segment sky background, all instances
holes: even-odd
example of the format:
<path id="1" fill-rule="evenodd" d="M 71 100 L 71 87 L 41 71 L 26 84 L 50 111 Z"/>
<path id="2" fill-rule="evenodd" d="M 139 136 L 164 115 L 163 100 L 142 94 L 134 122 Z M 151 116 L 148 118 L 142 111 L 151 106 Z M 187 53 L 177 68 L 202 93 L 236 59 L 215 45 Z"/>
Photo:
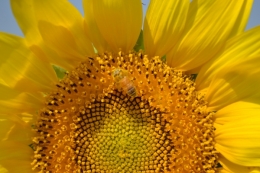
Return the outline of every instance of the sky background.
<path id="1" fill-rule="evenodd" d="M 9 0 L 0 0 L 0 31 L 2 32 L 6 32 L 22 36 L 22 33 L 19 28 L 12 14 L 10 6 Z M 253 6 L 248 24 L 246 29 L 249 29 L 255 27 L 255 26 L 260 25 L 260 0 L 255 0 Z M 69 0 L 73 5 L 77 7 L 82 14 L 83 14 L 82 1 L 80 0 Z M 146 5 L 143 5 L 144 15 L 145 13 L 147 8 L 150 0 L 142 0 L 142 2 Z"/>

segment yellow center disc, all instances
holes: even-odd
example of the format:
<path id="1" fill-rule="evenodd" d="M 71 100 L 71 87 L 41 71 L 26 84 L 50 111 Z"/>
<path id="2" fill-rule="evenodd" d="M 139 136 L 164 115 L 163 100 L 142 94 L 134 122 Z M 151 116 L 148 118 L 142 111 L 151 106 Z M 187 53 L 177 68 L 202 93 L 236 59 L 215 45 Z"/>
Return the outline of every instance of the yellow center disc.
<path id="1" fill-rule="evenodd" d="M 119 52 L 117 56 L 109 53 L 88 59 L 72 71 L 57 85 L 57 89 L 46 97 L 46 106 L 39 113 L 39 117 L 36 124 L 34 143 L 37 144 L 33 162 L 34 168 L 46 173 L 55 172 L 80 172 L 84 173 L 101 172 L 105 173 L 138 172 L 142 173 L 169 172 L 178 172 L 182 173 L 203 172 L 211 173 L 216 171 L 217 159 L 217 153 L 214 147 L 214 133 L 212 113 L 206 113 L 206 103 L 203 96 L 196 91 L 194 83 L 191 77 L 174 70 L 166 65 L 157 57 L 149 59 L 140 52 L 126 54 Z"/>

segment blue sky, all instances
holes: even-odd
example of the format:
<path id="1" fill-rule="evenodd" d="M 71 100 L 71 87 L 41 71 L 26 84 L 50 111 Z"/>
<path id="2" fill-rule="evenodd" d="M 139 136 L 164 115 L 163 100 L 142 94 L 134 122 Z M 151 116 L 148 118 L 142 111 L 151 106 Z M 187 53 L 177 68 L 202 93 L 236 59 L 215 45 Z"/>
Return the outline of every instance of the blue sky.
<path id="1" fill-rule="evenodd" d="M 7 32 L 22 36 L 22 34 L 17 24 L 16 23 L 11 11 L 10 7 L 9 2 L 8 0 L 0 0 L 0 31 L 5 32 Z M 260 25 L 260 0 L 255 0 L 251 14 L 247 27 L 247 29 L 249 29 L 255 26 Z M 72 3 L 80 10 L 83 15 L 83 12 L 81 0 L 68 0 Z M 143 0 L 142 2 L 146 5 L 143 5 L 144 9 L 144 14 L 146 11 L 146 9 L 149 3 L 149 0 Z"/>

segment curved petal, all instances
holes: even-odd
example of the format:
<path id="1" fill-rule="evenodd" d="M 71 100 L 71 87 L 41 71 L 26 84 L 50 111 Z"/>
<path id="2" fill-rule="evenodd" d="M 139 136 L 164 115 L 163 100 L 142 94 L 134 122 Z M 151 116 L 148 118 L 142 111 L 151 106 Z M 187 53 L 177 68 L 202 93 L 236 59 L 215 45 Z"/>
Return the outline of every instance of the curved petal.
<path id="1" fill-rule="evenodd" d="M 73 69 L 77 64 L 78 66 L 79 61 L 82 60 L 82 59 L 69 56 L 67 54 L 64 56 L 60 55 L 63 53 L 59 52 L 56 52 L 54 48 L 50 49 L 52 48 L 47 47 L 47 45 L 43 42 L 39 43 L 41 44 L 36 45 L 34 44 L 29 47 L 32 52 L 38 57 L 47 58 L 51 63 L 52 64 L 57 65 L 64 68 L 64 69 L 69 70 Z M 61 54 L 58 54 L 59 53 Z"/>
<path id="2" fill-rule="evenodd" d="M 232 37 L 241 33 L 245 31 L 246 26 L 249 19 L 253 3 L 253 0 L 249 0 L 251 1 L 244 2 L 243 8 L 241 8 L 241 9 L 238 16 L 237 15 L 237 19 L 235 22 L 230 35 L 229 37 Z M 195 18 L 195 21 L 200 20 L 200 19 L 204 14 L 207 10 L 208 5 L 211 5 L 216 0 L 194 0 L 191 2 L 191 6 L 190 9 L 193 9 L 188 17 L 189 18 L 188 22 L 193 21 L 189 19 L 193 17 Z M 190 28 L 191 25 L 187 25 L 187 28 Z M 196 9 L 199 5 L 200 8 Z M 197 13 L 196 14 L 196 15 L 193 14 Z"/>
<path id="3" fill-rule="evenodd" d="M 44 21 L 39 21 L 39 29 L 43 39 L 48 46 L 56 51 L 61 57 L 66 55 L 75 58 L 75 61 L 80 61 L 80 59 L 84 59 L 85 58 L 84 54 L 81 54 L 79 49 L 76 43 L 76 41 L 75 39 L 68 29 L 62 26 L 52 25 L 54 24 Z"/>
<path id="4" fill-rule="evenodd" d="M 63 67 L 69 70 L 79 63 L 70 63 L 74 62 L 71 57 L 67 57 L 58 55 L 55 51 L 46 46 L 39 31 L 38 22 L 39 18 L 37 18 L 35 12 L 35 8 L 33 0 L 11 0 L 11 6 L 15 17 L 19 25 L 23 32 L 31 50 L 39 57 L 43 57 L 43 56 L 53 63 Z M 67 2 L 63 3 L 58 1 L 59 5 L 51 5 L 58 8 L 53 10 L 48 8 L 45 14 L 51 14 L 48 10 L 52 11 L 53 17 L 55 17 L 56 21 L 54 24 L 58 24 L 64 27 L 71 29 L 73 24 L 72 18 L 70 22 L 63 22 L 67 20 L 66 15 L 68 15 L 66 12 L 62 13 L 63 12 L 58 13 L 60 7 L 66 7 L 66 3 L 69 10 L 70 9 L 75 9 Z M 84 33 L 75 31 L 73 37 L 77 38 L 77 42 L 80 38 L 84 40 Z M 77 11 L 78 10 L 74 10 L 74 15 L 78 16 L 78 25 L 82 25 L 83 28 L 83 22 L 80 15 Z M 84 41 L 81 41 L 84 47 L 89 45 L 89 49 L 93 52 L 92 45 L 89 43 L 84 45 Z M 42 18 L 48 20 L 52 20 L 44 15 Z M 40 17 L 43 12 L 38 12 L 38 17 Z M 83 33 L 83 35 L 77 36 L 76 35 L 80 34 Z M 53 0 L 52 3 L 56 3 Z M 42 8 L 41 11 L 45 11 Z M 81 26 L 77 26 L 75 23 L 75 26 L 79 27 Z M 71 34 L 70 30 L 69 32 L 70 36 Z M 42 2 L 37 2 L 40 3 Z M 49 21 L 52 22 L 54 21 Z"/>
<path id="5" fill-rule="evenodd" d="M 3 173 L 8 173 L 8 172 L 4 167 L 3 168 L 1 164 L 0 166 L 0 172 Z"/>
<path id="6" fill-rule="evenodd" d="M 217 151 L 218 151 L 226 158 L 232 162 L 239 165 L 251 167 L 255 166 L 259 167 L 260 165 L 260 125 L 259 127 L 260 121 L 260 115 L 250 116 L 250 117 L 232 121 L 223 125 L 218 127 L 215 132 L 215 139 L 216 143 L 215 147 Z"/>
<path id="7" fill-rule="evenodd" d="M 1 149 L 0 156 L 0 164 L 10 172 L 15 173 L 28 173 L 33 172 L 31 169 L 31 158 L 33 155 L 33 151 L 31 147 L 30 149 L 31 139 L 32 134 L 30 127 L 26 123 L 21 120 L 18 122 L 19 121 L 14 121 L 7 118 L 2 118 L 1 116 L 0 120 L 1 130 L 0 128 L 1 133 L 0 134 L 1 134 L 0 139 L 1 137 L 0 148 Z M 14 165 L 15 162 L 15 167 Z"/>
<path id="8" fill-rule="evenodd" d="M 214 114 L 215 123 L 222 124 L 222 125 L 233 121 L 235 117 L 236 121 L 237 119 L 241 119 L 252 116 L 259 115 L 260 115 L 260 101 L 259 99 L 259 103 L 254 103 L 243 101 L 239 101 L 229 105 L 221 109 Z"/>
<path id="9" fill-rule="evenodd" d="M 0 72 L 2 81 L 10 87 L 15 88 L 18 90 L 31 92 L 40 91 L 48 91 L 52 88 L 53 84 L 58 81 L 54 71 L 49 62 L 46 62 L 46 59 L 41 59 L 37 57 L 28 49 L 24 39 L 16 36 L 3 33 L 0 33 L 0 50 L 1 54 L 0 63 Z"/>
<path id="10" fill-rule="evenodd" d="M 66 28 L 71 34 L 73 36 L 77 46 L 78 46 L 79 52 L 84 56 L 91 55 L 95 54 L 91 43 L 87 38 L 84 31 L 83 24 L 83 19 L 81 15 L 77 9 L 71 4 L 66 0 L 47 0 L 41 1 L 37 0 L 33 0 L 34 14 L 36 17 L 37 23 L 40 21 L 45 21 L 57 26 L 60 26 Z"/>
<path id="11" fill-rule="evenodd" d="M 260 61 L 260 56 L 259 55 L 250 57 L 241 59 L 235 63 L 224 68 L 215 76 L 210 85 L 207 92 L 206 99 L 208 102 L 208 111 L 215 111 L 220 109 L 230 104 L 240 100 L 245 100 L 249 102 L 255 102 L 259 103 L 260 93 L 259 89 L 260 87 L 260 67 L 259 69 Z"/>
<path id="12" fill-rule="evenodd" d="M 256 28 L 250 30 L 246 32 L 235 37 L 228 41 L 224 51 L 220 56 L 211 60 L 204 65 L 199 72 L 199 73 L 196 79 L 196 85 L 199 91 L 208 87 L 212 79 L 221 69 L 227 65 L 229 65 L 239 60 L 240 59 L 244 59 L 244 57 L 260 54 L 260 27 L 256 27 Z"/>
<path id="13" fill-rule="evenodd" d="M 239 34 L 244 32 L 246 28 L 251 12 L 251 11 L 253 4 L 254 0 L 247 0 L 249 1 L 244 1 L 243 8 L 241 8 L 241 9 L 238 16 L 236 21 L 233 27 L 229 37 L 232 37 L 236 35 L 240 35 Z"/>
<path id="14" fill-rule="evenodd" d="M 233 173 L 235 172 L 231 172 L 222 168 L 219 168 L 218 171 L 218 173 Z"/>
<path id="15" fill-rule="evenodd" d="M 186 21 L 186 23 L 185 30 L 188 31 L 192 28 L 194 24 L 198 22 L 205 14 L 208 10 L 208 8 L 216 1 L 214 0 L 192 0 L 190 3 L 188 14 L 188 17 L 186 18 L 190 19 Z"/>
<path id="16" fill-rule="evenodd" d="M 12 11 L 18 24 L 27 40 L 30 43 L 35 43 L 40 41 L 41 39 L 41 37 L 37 27 L 37 22 L 34 14 L 34 10 L 32 5 L 32 1 L 34 0 L 10 0 Z"/>
<path id="17" fill-rule="evenodd" d="M 168 59 L 168 64 L 181 70 L 190 70 L 199 66 L 208 61 L 222 50 L 224 45 L 226 41 L 237 29 L 237 21 L 241 21 L 241 16 L 248 13 L 249 8 L 248 7 L 252 5 L 252 0 L 247 1 L 241 0 L 234 1 L 230 0 L 223 1 L 209 0 L 213 3 L 206 3 L 201 7 L 204 9 L 200 16 L 197 16 L 192 26 L 184 37 L 180 44 L 167 55 Z M 197 8 L 201 8 L 200 6 Z"/>
<path id="18" fill-rule="evenodd" d="M 33 112 L 37 110 L 42 106 L 43 106 L 43 96 L 37 93 L 31 94 L 26 93 L 17 91 L 8 87 L 4 85 L 0 84 L 0 94 L 1 92 L 0 99 L 0 110 L 1 114 L 12 114 L 25 112 L 30 113 L 28 112 Z"/>
<path id="19" fill-rule="evenodd" d="M 144 23 L 144 39 L 145 51 L 148 55 L 153 56 L 162 56 L 166 54 L 177 42 L 183 33 L 189 6 L 189 0 L 183 0 L 165 1 L 151 0 L 146 15 Z"/>
<path id="20" fill-rule="evenodd" d="M 230 161 L 224 157 L 220 155 L 219 160 L 223 168 L 224 169 L 219 172 L 222 173 L 260 173 L 260 168 L 254 167 L 248 167 L 235 164 Z"/>
<path id="21" fill-rule="evenodd" d="M 94 17 L 93 4 L 93 0 L 83 0 L 84 13 L 85 19 L 84 24 L 84 28 L 87 35 L 94 45 L 94 46 L 98 51 L 100 53 L 104 53 L 105 51 L 109 51 L 110 49 L 107 43 L 104 39 L 100 32 Z"/>
<path id="22" fill-rule="evenodd" d="M 138 38 L 142 25 L 142 5 L 140 0 L 100 0 L 96 1 L 93 1 L 93 5 L 94 15 L 97 25 L 102 35 L 114 52 L 118 52 L 120 48 L 121 50 L 127 52 L 132 50 Z"/>
<path id="23" fill-rule="evenodd" d="M 239 170 L 239 173 L 260 173 L 259 169 L 256 168 L 256 169 L 251 168 L 253 169 L 251 169 L 247 167 L 242 167 L 245 168 L 241 170 L 240 166 L 239 168 L 233 170 Z M 238 172 L 234 172 L 223 168 L 222 169 L 218 169 L 218 173 L 236 173 Z"/>

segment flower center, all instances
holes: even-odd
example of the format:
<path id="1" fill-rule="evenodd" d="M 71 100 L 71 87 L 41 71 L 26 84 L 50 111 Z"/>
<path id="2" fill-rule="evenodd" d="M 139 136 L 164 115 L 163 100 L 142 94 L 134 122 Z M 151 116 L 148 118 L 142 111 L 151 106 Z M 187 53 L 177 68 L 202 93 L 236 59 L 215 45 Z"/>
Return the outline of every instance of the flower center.
<path id="1" fill-rule="evenodd" d="M 141 100 L 139 97 L 133 98 L 120 92 L 116 91 L 115 92 L 104 97 L 104 102 L 96 101 L 91 104 L 91 108 L 86 109 L 83 115 L 79 116 L 81 120 L 76 124 L 79 128 L 75 139 L 76 143 L 75 151 L 77 154 L 76 162 L 80 165 L 83 171 L 104 172 L 127 172 L 155 170 L 161 171 L 169 169 L 169 163 L 168 156 L 173 148 L 173 145 L 168 138 L 170 138 L 170 133 L 165 130 L 166 121 L 164 120 L 160 111 L 152 107 L 150 107 L 148 101 L 141 106 Z"/>
<path id="2" fill-rule="evenodd" d="M 66 76 L 57 86 L 56 90 L 46 97 L 46 106 L 40 111 L 35 129 L 36 133 L 33 140 L 36 145 L 33 164 L 33 169 L 39 169 L 46 173 L 55 172 L 109 172 L 113 173 L 122 172 L 181 172 L 215 172 L 217 163 L 217 153 L 214 147 L 214 130 L 212 118 L 212 113 L 207 113 L 204 97 L 197 92 L 191 77 L 174 70 L 166 65 L 157 57 L 149 59 L 142 52 L 125 54 L 119 51 L 118 55 L 108 53 L 92 58 L 88 58 Z"/>

